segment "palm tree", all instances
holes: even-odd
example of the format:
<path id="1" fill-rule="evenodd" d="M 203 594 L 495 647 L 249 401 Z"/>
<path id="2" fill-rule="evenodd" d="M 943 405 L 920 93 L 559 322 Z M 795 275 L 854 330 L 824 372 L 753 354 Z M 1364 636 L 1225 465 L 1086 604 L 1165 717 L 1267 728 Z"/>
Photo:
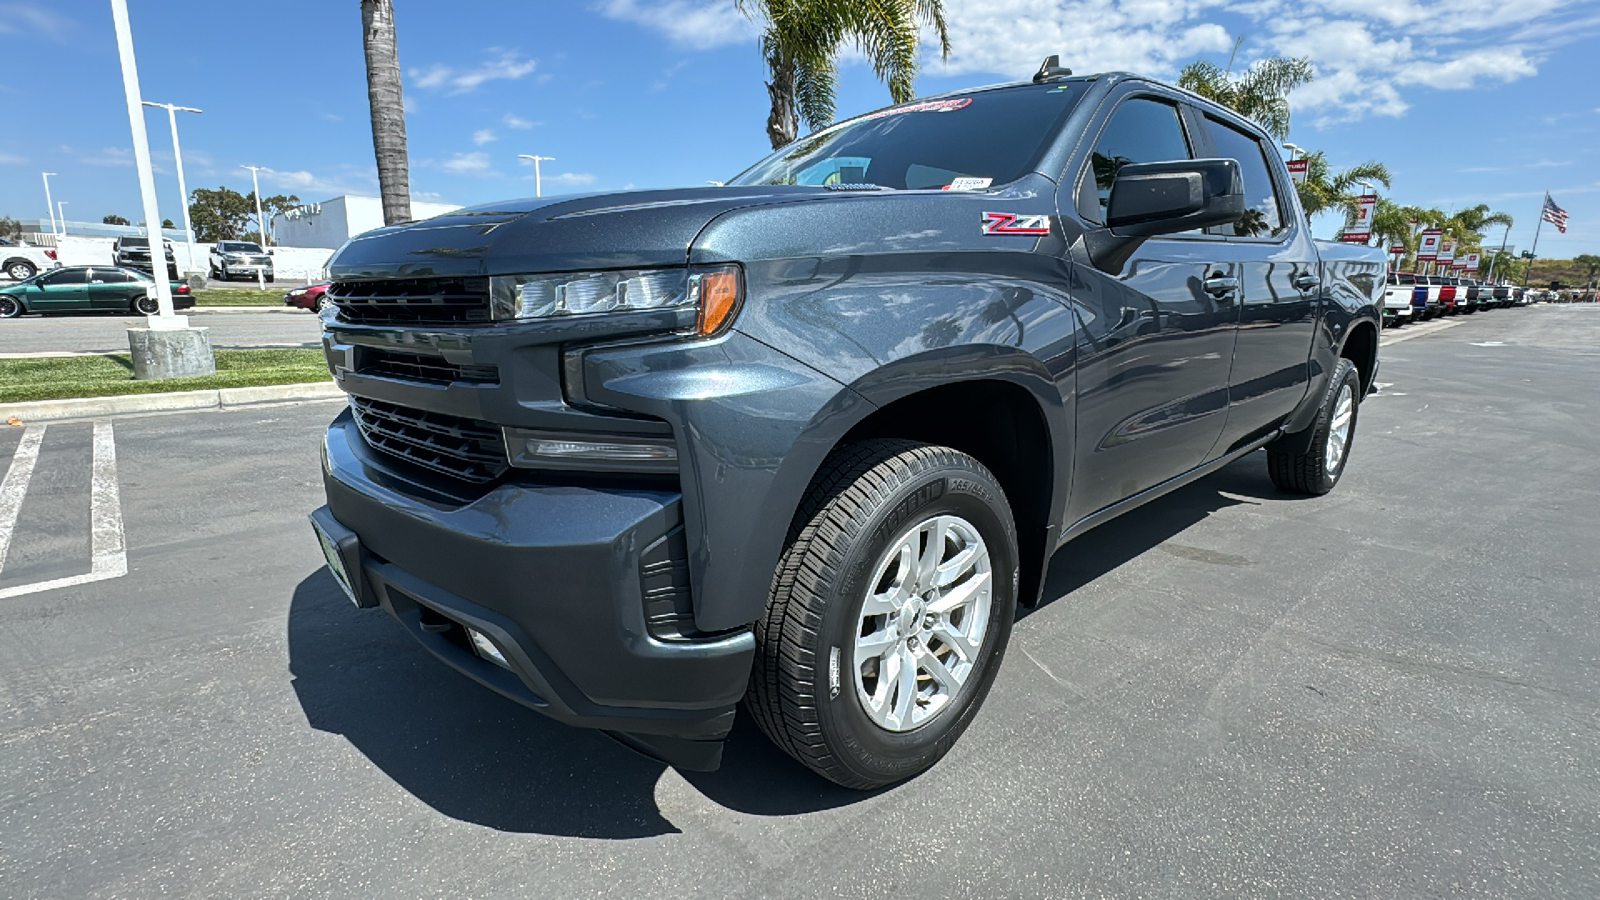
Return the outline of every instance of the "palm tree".
<path id="1" fill-rule="evenodd" d="M 850 44 L 868 58 L 877 76 L 887 84 L 892 102 L 899 103 L 912 99 L 922 25 L 931 27 L 938 36 L 942 58 L 947 58 L 950 47 L 941 0 L 735 0 L 739 11 L 762 26 L 761 49 L 771 77 L 766 86 L 772 103 L 766 130 L 774 150 L 796 140 L 801 117 L 814 130 L 833 121 L 837 78 L 836 57 L 843 45 Z"/>
<path id="2" fill-rule="evenodd" d="M 1230 57 L 1228 68 L 1224 69 L 1208 61 L 1198 60 L 1187 65 L 1180 71 L 1178 85 L 1219 103 L 1256 122 L 1277 140 L 1285 139 L 1289 132 L 1290 111 L 1287 96 L 1295 88 L 1311 82 L 1315 76 L 1308 58 L 1273 57 L 1259 60 L 1238 77 L 1231 76 L 1234 58 Z M 1235 42 L 1235 55 L 1242 41 L 1242 37 Z"/>
<path id="3" fill-rule="evenodd" d="M 411 221 L 407 146 L 392 0 L 361 0 L 361 7 L 371 123 L 385 225 L 391 225 Z"/>
<path id="4" fill-rule="evenodd" d="M 1354 215 L 1360 197 L 1352 190 L 1362 182 L 1378 182 L 1386 188 L 1391 187 L 1391 176 L 1385 165 L 1375 161 L 1368 161 L 1335 173 L 1329 165 L 1324 152 L 1318 151 L 1305 156 L 1308 165 L 1305 179 L 1296 184 L 1296 189 L 1308 218 L 1324 212 L 1333 211 L 1342 212 L 1348 219 Z"/>
<path id="5" fill-rule="evenodd" d="M 1481 203 L 1475 206 L 1458 211 L 1448 216 L 1442 225 L 1459 239 L 1475 246 L 1480 246 L 1484 232 L 1492 226 L 1510 227 L 1513 223 L 1513 217 L 1504 212 L 1492 212 L 1488 204 Z"/>

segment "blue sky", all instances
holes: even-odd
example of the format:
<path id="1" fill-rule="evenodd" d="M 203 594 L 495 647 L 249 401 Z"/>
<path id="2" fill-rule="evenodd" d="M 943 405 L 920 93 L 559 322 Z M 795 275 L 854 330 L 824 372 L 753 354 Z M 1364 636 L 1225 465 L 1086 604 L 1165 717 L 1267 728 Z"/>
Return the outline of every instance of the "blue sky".
<path id="1" fill-rule="evenodd" d="M 1600 83 L 1591 49 L 1600 38 L 1600 4 L 1587 0 L 944 0 L 955 50 L 948 62 L 926 59 L 917 90 L 932 93 L 1026 76 L 1051 52 L 1079 72 L 1125 69 L 1167 78 L 1197 56 L 1225 62 L 1234 37 L 1244 35 L 1241 64 L 1265 55 L 1310 55 L 1319 79 L 1293 96 L 1294 143 L 1326 151 L 1336 166 L 1374 158 L 1390 165 L 1397 201 L 1449 208 L 1486 202 L 1517 217 L 1510 243 L 1527 248 L 1545 189 L 1572 215 L 1567 235 L 1543 228 L 1540 256 L 1600 252 Z M 733 11 L 731 0 L 455 0 L 448 4 L 396 0 L 414 194 L 468 205 L 533 194 L 532 171 L 516 154 L 544 154 L 545 193 L 699 184 L 728 177 L 765 153 L 767 101 L 754 29 Z M 203 108 L 179 121 L 188 187 L 251 187 L 243 163 L 265 166 L 262 189 L 319 201 L 343 193 L 376 194 L 357 3 L 322 0 L 275 0 L 270 4 L 129 0 L 144 98 Z M 101 0 L 0 0 L 0 163 L 0 214 L 32 218 L 46 215 L 40 170 L 53 170 L 52 191 L 72 219 L 97 221 L 108 212 L 141 218 L 108 2 Z M 882 106 L 887 94 L 865 65 L 847 60 L 837 106 L 840 117 Z M 179 219 L 165 112 L 148 114 L 162 215 Z"/>

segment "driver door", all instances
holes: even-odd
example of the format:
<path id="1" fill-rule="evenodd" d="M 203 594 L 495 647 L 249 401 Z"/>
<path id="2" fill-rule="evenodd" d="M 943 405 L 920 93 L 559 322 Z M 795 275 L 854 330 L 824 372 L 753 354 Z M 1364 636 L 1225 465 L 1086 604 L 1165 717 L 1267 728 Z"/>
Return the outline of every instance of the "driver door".
<path id="1" fill-rule="evenodd" d="M 29 298 L 29 305 L 37 312 L 52 312 L 85 309 L 89 307 L 87 291 L 89 268 L 67 268 L 55 271 L 43 277 L 36 283 L 40 288 L 40 293 Z"/>

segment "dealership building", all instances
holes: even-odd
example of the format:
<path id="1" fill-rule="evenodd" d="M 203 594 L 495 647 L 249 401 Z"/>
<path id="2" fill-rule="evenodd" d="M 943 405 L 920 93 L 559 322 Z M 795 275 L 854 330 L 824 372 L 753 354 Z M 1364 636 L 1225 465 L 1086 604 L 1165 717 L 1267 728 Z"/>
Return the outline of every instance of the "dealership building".
<path id="1" fill-rule="evenodd" d="M 316 203 L 308 203 L 274 217 L 272 221 L 272 237 L 275 245 L 285 247 L 338 248 L 351 237 L 384 226 L 381 200 L 376 197 L 345 195 Z M 412 218 L 418 220 L 449 213 L 462 208 L 454 204 L 424 202 L 413 199 L 411 203 Z"/>

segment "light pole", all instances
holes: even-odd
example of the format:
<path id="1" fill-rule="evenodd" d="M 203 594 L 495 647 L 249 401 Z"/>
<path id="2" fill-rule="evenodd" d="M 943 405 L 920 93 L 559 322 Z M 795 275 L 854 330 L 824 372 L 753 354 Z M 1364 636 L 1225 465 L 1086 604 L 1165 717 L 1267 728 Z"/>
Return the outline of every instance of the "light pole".
<path id="1" fill-rule="evenodd" d="M 42 173 L 47 202 L 47 210 L 50 217 L 52 235 L 59 237 L 59 232 L 57 226 L 56 209 L 52 200 L 48 178 L 56 173 L 44 172 Z"/>
<path id="2" fill-rule="evenodd" d="M 1295 144 L 1290 142 L 1284 142 L 1282 145 L 1283 148 L 1291 151 L 1291 161 L 1298 158 L 1306 152 L 1302 148 Z"/>
<path id="3" fill-rule="evenodd" d="M 189 327 L 187 317 L 174 315 L 171 284 L 166 274 L 159 211 L 126 0 L 110 0 L 130 127 L 136 172 L 141 196 L 146 235 L 152 255 L 152 291 L 157 302 L 157 315 L 146 317 L 146 327 L 128 329 L 131 360 L 136 378 L 145 379 L 213 374 L 215 366 L 207 329 Z"/>
<path id="4" fill-rule="evenodd" d="M 252 170 L 253 192 L 257 214 L 259 235 L 263 249 L 269 249 L 267 238 L 267 227 L 263 217 L 259 187 L 258 172 L 263 167 L 247 165 L 241 165 L 240 167 Z M 262 271 L 258 266 L 257 270 L 258 282 L 258 288 L 264 290 L 264 283 Z"/>
<path id="5" fill-rule="evenodd" d="M 186 270 L 193 270 L 193 250 L 194 238 L 187 194 L 175 115 L 176 111 L 181 111 L 200 114 L 200 109 L 178 106 L 168 103 L 158 103 L 150 101 L 141 101 L 144 106 L 164 108 L 168 111 L 177 177 L 181 200 L 186 248 Z"/>
<path id="6" fill-rule="evenodd" d="M 64 217 L 64 212 L 61 208 L 69 201 L 56 201 L 56 211 L 60 226 L 60 230 L 58 234 L 58 239 L 65 236 L 66 230 L 66 221 Z"/>
<path id="7" fill-rule="evenodd" d="M 532 160 L 535 167 L 536 198 L 541 197 L 541 180 L 540 163 L 543 161 L 554 161 L 553 157 L 525 154 L 519 154 L 519 158 Z"/>

